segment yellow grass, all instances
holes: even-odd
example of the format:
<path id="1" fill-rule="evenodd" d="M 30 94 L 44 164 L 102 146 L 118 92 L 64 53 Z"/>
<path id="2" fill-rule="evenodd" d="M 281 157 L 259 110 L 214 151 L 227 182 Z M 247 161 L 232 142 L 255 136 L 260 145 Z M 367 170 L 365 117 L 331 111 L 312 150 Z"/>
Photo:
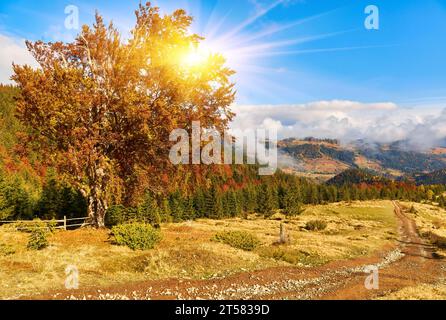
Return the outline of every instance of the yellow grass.
<path id="1" fill-rule="evenodd" d="M 407 202 L 402 203 L 406 213 L 414 220 L 416 224 L 421 236 L 428 240 L 432 240 L 436 235 L 440 237 L 446 237 L 446 210 L 442 209 L 437 206 L 432 205 L 428 204 L 423 204 Z M 411 214 L 410 210 L 413 206 L 417 212 Z"/>
<path id="2" fill-rule="evenodd" d="M 65 280 L 65 268 L 69 265 L 74 265 L 80 270 L 80 287 L 102 286 L 154 279 L 178 278 L 189 279 L 202 279 L 225 276 L 229 274 L 278 266 L 309 267 L 340 259 L 347 259 L 369 254 L 394 241 L 396 236 L 396 224 L 391 202 L 381 201 L 308 207 L 303 215 L 291 220 L 286 220 L 278 214 L 268 221 L 251 215 L 248 220 L 230 219 L 221 221 L 203 220 L 178 224 L 167 224 L 162 226 L 163 241 L 154 249 L 147 251 L 133 251 L 127 248 L 112 245 L 107 230 L 100 231 L 88 229 L 56 233 L 49 238 L 50 246 L 42 251 L 30 251 L 26 249 L 28 234 L 13 231 L 5 227 L 0 227 L 0 244 L 8 244 L 16 253 L 8 255 L 0 254 L 0 299 L 11 298 L 63 289 Z M 261 246 L 252 252 L 246 252 L 212 240 L 213 236 L 218 232 L 231 230 L 247 231 L 255 234 L 261 241 Z M 305 223 L 311 220 L 324 220 L 328 226 L 326 230 L 317 232 L 309 232 L 304 229 Z M 280 222 L 284 223 L 292 241 L 286 245 L 275 245 L 279 237 Z"/>
<path id="3" fill-rule="evenodd" d="M 435 284 L 422 284 L 417 286 L 404 288 L 398 291 L 385 296 L 380 298 L 380 300 L 446 300 L 446 280 L 444 279 Z"/>

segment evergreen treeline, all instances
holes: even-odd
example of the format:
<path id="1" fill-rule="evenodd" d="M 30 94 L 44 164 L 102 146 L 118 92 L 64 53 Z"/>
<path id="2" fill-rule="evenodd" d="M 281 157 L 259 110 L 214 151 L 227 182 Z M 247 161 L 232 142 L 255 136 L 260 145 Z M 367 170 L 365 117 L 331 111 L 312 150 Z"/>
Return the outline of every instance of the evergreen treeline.
<path id="1" fill-rule="evenodd" d="M 243 177 L 233 177 L 229 180 L 223 177 L 214 178 L 210 185 L 198 187 L 191 191 L 176 191 L 166 196 L 147 192 L 138 206 L 130 207 L 115 205 L 110 208 L 107 217 L 108 224 L 111 225 L 134 219 L 141 220 L 157 225 L 162 222 L 178 222 L 200 218 L 221 219 L 231 217 L 243 217 L 248 214 L 255 213 L 268 217 L 278 210 L 282 210 L 284 214 L 292 216 L 302 214 L 302 205 L 314 205 L 345 201 L 384 199 L 395 200 L 405 200 L 417 202 L 426 201 L 436 202 L 442 207 L 446 207 L 446 200 L 444 196 L 446 185 L 419 186 L 401 182 L 346 184 L 341 186 L 325 184 L 317 184 L 306 179 L 280 172 L 272 176 L 247 180 Z M 35 190 L 30 190 L 17 178 L 6 177 L 0 173 L 0 220 L 30 219 L 38 217 L 44 219 L 60 219 L 64 216 L 70 217 L 86 217 L 86 203 L 81 194 L 72 188 L 59 182 L 56 178 L 50 176 L 37 196 Z"/>
<path id="2" fill-rule="evenodd" d="M 193 193 L 185 194 L 178 191 L 171 194 L 167 197 L 158 197 L 153 194 L 147 193 L 141 205 L 135 208 L 126 208 L 122 206 L 114 206 L 109 211 L 107 220 L 109 225 L 115 224 L 134 219 L 141 220 L 157 225 L 162 222 L 177 222 L 202 218 L 219 219 L 235 217 L 243 217 L 251 213 L 256 213 L 268 217 L 278 210 L 289 216 L 302 214 L 304 205 L 314 205 L 345 201 L 385 199 L 390 200 L 405 200 L 418 202 L 425 201 L 436 201 L 442 206 L 446 206 L 446 200 L 443 195 L 446 190 L 446 186 L 442 185 L 432 186 L 420 186 L 399 182 L 390 181 L 385 184 L 347 184 L 340 186 L 314 183 L 306 179 L 280 172 L 270 177 L 263 177 L 239 187 L 226 188 L 222 183 L 214 184 L 207 188 L 198 188 Z"/>
<path id="3" fill-rule="evenodd" d="M 62 219 L 64 215 L 68 218 L 85 217 L 87 213 L 85 200 L 80 193 L 72 188 L 57 181 L 55 177 L 49 177 L 41 189 L 31 188 L 17 177 L 6 176 L 0 172 L 0 220 L 29 220 L 35 218 L 40 218 L 45 220 L 58 219 Z"/>

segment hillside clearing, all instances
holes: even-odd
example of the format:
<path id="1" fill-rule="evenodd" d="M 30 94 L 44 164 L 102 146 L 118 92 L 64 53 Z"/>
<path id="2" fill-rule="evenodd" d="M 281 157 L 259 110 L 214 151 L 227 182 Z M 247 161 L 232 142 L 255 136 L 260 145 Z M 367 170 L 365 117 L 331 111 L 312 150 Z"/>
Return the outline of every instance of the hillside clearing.
<path id="1" fill-rule="evenodd" d="M 163 241 L 154 249 L 147 251 L 133 251 L 127 248 L 111 245 L 109 231 L 86 229 L 56 233 L 50 237 L 50 247 L 41 251 L 30 251 L 26 250 L 27 234 L 9 230 L 5 227 L 0 227 L 0 243 L 7 245 L 15 253 L 0 255 L 0 299 L 16 298 L 64 289 L 65 269 L 68 265 L 75 265 L 79 271 L 81 288 L 105 287 L 147 280 L 178 279 L 206 279 L 227 277 L 232 274 L 269 268 L 290 266 L 305 268 L 320 266 L 333 261 L 364 257 L 396 241 L 396 224 L 391 201 L 379 201 L 347 204 L 343 203 L 308 207 L 303 215 L 287 222 L 279 214 L 268 221 L 251 215 L 250 219 L 206 220 L 201 220 L 176 224 L 166 224 L 162 226 Z M 243 231 L 255 234 L 261 240 L 261 246 L 251 252 L 246 252 L 212 240 L 213 236 L 220 231 Z M 307 221 L 321 220 L 327 223 L 327 227 L 324 231 L 311 232 L 304 229 Z M 279 237 L 280 222 L 284 222 L 291 241 L 289 245 L 275 245 Z"/>

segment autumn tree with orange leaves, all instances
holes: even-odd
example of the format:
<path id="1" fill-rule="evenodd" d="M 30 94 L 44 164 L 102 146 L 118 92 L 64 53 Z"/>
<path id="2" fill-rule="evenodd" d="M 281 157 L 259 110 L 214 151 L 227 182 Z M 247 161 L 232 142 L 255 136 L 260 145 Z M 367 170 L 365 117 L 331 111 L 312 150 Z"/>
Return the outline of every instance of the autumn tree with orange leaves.
<path id="1" fill-rule="evenodd" d="M 225 59 L 219 54 L 210 54 L 204 62 L 193 66 L 184 63 L 183 57 L 204 39 L 188 32 L 193 19 L 182 10 L 178 10 L 170 15 L 161 15 L 158 8 L 149 3 L 140 6 L 136 12 L 136 24 L 129 38 L 125 40 L 113 25 L 106 26 L 98 13 L 93 27 L 83 26 L 82 31 L 72 43 L 61 43 L 27 42 L 27 47 L 39 64 L 39 68 L 15 65 L 13 79 L 22 90 L 17 102 L 17 117 L 29 128 L 24 140 L 27 147 L 36 149 L 48 163 L 57 169 L 61 177 L 79 189 L 87 200 L 89 216 L 96 227 L 103 227 L 105 214 L 112 199 L 132 192 L 135 188 L 148 187 L 155 190 L 162 187 L 161 177 L 174 173 L 177 168 L 170 164 L 168 156 L 171 145 L 169 134 L 175 128 L 189 129 L 193 120 L 198 120 L 204 128 L 225 129 L 233 116 L 228 107 L 234 101 L 234 88 L 230 80 L 233 71 L 225 66 Z"/>

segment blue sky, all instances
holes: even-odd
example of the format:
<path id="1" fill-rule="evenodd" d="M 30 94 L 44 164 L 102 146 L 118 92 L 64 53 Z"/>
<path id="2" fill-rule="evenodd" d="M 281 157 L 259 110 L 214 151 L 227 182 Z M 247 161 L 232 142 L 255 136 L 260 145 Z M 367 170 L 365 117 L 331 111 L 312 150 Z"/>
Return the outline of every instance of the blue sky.
<path id="1" fill-rule="evenodd" d="M 193 31 L 207 38 L 206 43 L 209 48 L 228 56 L 228 64 L 236 70 L 237 98 L 234 108 L 237 114 L 232 128 L 277 128 L 280 136 L 310 136 L 336 138 L 347 140 L 360 138 L 383 142 L 407 138 L 420 147 L 434 146 L 446 136 L 446 0 L 222 0 L 160 0 L 152 2 L 164 13 L 171 13 L 174 9 L 183 8 L 194 17 Z M 70 41 L 78 31 L 64 28 L 65 8 L 70 5 L 78 6 L 80 24 L 91 24 L 96 10 L 118 27 L 124 34 L 128 34 L 134 23 L 134 11 L 140 2 L 136 0 L 51 0 L 0 0 L 0 82 L 8 81 L 12 62 L 34 64 L 24 47 L 24 40 Z M 363 24 L 368 15 L 363 11 L 371 4 L 379 8 L 379 30 L 367 30 Z"/>
<path id="2" fill-rule="evenodd" d="M 231 52 L 235 56 L 232 61 L 238 73 L 236 77 L 239 104 L 296 104 L 324 100 L 352 100 L 366 103 L 379 102 L 393 102 L 403 106 L 421 106 L 442 104 L 446 99 L 446 0 L 329 0 L 236 0 L 193 0 L 185 1 L 160 0 L 152 2 L 167 14 L 176 8 L 185 8 L 195 19 L 193 30 L 210 39 L 216 39 Z M 108 20 L 112 19 L 123 32 L 128 32 L 134 22 L 134 10 L 140 1 L 100 0 L 90 1 L 32 0 L 0 0 L 0 35 L 19 43 L 24 39 L 69 40 L 76 32 L 64 29 L 65 7 L 72 4 L 78 6 L 80 13 L 80 22 L 90 24 L 96 9 Z M 365 7 L 372 4 L 379 8 L 380 30 L 368 30 L 364 27 Z M 245 51 L 243 60 L 236 56 Z"/>

